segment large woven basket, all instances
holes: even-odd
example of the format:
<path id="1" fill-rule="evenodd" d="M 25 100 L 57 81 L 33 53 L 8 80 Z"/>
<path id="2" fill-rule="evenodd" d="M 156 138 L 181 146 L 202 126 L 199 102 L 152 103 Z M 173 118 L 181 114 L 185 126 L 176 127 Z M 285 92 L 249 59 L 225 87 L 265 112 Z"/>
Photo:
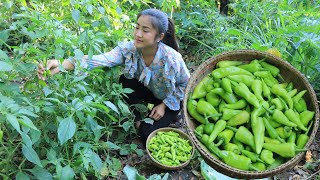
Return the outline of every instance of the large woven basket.
<path id="1" fill-rule="evenodd" d="M 308 91 L 304 96 L 309 110 L 315 111 L 315 119 L 312 130 L 310 130 L 309 135 L 310 138 L 305 147 L 308 148 L 312 143 L 315 137 L 319 124 L 319 109 L 315 93 L 312 87 L 304 75 L 287 62 L 278 57 L 268 53 L 254 50 L 237 50 L 235 51 L 225 52 L 202 63 L 193 73 L 187 86 L 183 103 L 183 114 L 187 127 L 187 131 L 193 143 L 207 163 L 208 164 L 219 172 L 231 177 L 238 178 L 246 178 L 250 179 L 271 177 L 279 173 L 292 168 L 299 163 L 299 161 L 303 158 L 305 153 L 302 152 L 298 154 L 292 159 L 274 169 L 259 172 L 239 170 L 232 167 L 213 157 L 207 149 L 195 136 L 194 130 L 199 124 L 188 115 L 187 108 L 187 101 L 189 96 L 197 84 L 207 75 L 212 72 L 218 62 L 226 60 L 230 60 L 248 62 L 255 59 L 261 59 L 266 58 L 266 62 L 267 62 L 279 68 L 282 76 L 286 82 L 292 82 L 295 88 L 296 88 L 300 91 L 305 89 Z"/>

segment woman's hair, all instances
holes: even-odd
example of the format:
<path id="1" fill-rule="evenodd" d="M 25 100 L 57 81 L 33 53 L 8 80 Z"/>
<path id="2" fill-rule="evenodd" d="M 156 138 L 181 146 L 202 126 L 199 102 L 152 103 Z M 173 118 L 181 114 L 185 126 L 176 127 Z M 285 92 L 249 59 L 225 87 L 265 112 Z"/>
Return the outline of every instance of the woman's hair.
<path id="1" fill-rule="evenodd" d="M 138 18 L 143 15 L 147 15 L 151 17 L 151 23 L 158 33 L 158 35 L 159 37 L 161 33 L 164 33 L 164 37 L 162 40 L 163 43 L 171 47 L 177 51 L 179 50 L 178 44 L 176 39 L 175 30 L 175 26 L 173 21 L 163 12 L 159 10 L 155 9 L 146 9 L 139 13 L 137 17 Z"/>

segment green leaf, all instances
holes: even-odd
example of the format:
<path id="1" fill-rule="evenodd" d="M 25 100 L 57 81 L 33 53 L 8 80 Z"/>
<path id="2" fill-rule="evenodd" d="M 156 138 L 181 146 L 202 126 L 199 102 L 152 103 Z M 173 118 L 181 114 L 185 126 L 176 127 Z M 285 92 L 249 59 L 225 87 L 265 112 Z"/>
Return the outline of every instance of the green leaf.
<path id="1" fill-rule="evenodd" d="M 242 35 L 240 31 L 237 29 L 229 28 L 227 32 L 227 34 L 232 35 L 241 36 Z"/>
<path id="2" fill-rule="evenodd" d="M 41 168 L 37 166 L 34 167 L 34 168 L 30 170 L 35 177 L 40 180 L 52 180 L 53 178 L 51 174 L 45 169 Z"/>
<path id="3" fill-rule="evenodd" d="M 127 176 L 128 180 L 136 180 L 138 179 L 145 180 L 147 179 L 143 176 L 139 175 L 138 171 L 135 168 L 128 165 L 126 165 L 123 170 L 124 174 Z"/>
<path id="4" fill-rule="evenodd" d="M 22 152 L 24 156 L 25 156 L 27 160 L 41 167 L 43 167 L 40 160 L 38 155 L 31 146 L 26 146 L 24 143 L 22 146 Z"/>
<path id="5" fill-rule="evenodd" d="M 123 91 L 124 93 L 129 94 L 133 93 L 135 91 L 130 88 L 124 88 Z"/>
<path id="6" fill-rule="evenodd" d="M 27 109 L 23 108 L 24 109 L 21 109 L 17 112 L 20 114 L 28 115 L 29 116 L 34 117 L 38 117 L 38 115 L 34 114 L 34 113 Z"/>
<path id="7" fill-rule="evenodd" d="M 91 4 L 87 4 L 86 7 L 87 10 L 90 15 L 92 15 L 93 11 L 93 6 Z"/>
<path id="8" fill-rule="evenodd" d="M 3 71 L 10 71 L 13 69 L 13 65 L 12 67 L 11 63 L 3 62 L 5 61 L 0 61 L 0 72 Z M 0 58 L 2 58 L 1 56 Z"/>
<path id="9" fill-rule="evenodd" d="M 60 142 L 60 145 L 64 144 L 66 142 L 73 137 L 76 131 L 76 124 L 72 118 L 70 117 L 68 117 L 64 119 L 59 123 L 58 132 L 58 138 Z"/>
<path id="10" fill-rule="evenodd" d="M 18 172 L 15 178 L 17 179 L 15 180 L 30 180 L 30 177 L 26 174 L 21 171 L 19 172 Z"/>
<path id="11" fill-rule="evenodd" d="M 201 166 L 200 164 L 201 172 L 201 173 L 205 180 L 218 180 L 222 179 L 227 180 L 237 180 L 233 178 L 232 178 L 218 172 L 211 167 L 203 160 L 201 160 Z"/>
<path id="12" fill-rule="evenodd" d="M 52 91 L 54 90 L 49 89 L 48 87 L 44 87 L 43 90 L 45 97 L 46 97 L 54 92 Z"/>
<path id="13" fill-rule="evenodd" d="M 92 104 L 91 102 L 91 106 L 97 108 L 101 109 L 102 110 L 107 114 L 110 112 L 109 108 L 101 104 L 93 102 Z"/>
<path id="14" fill-rule="evenodd" d="M 144 123 L 153 124 L 154 122 L 154 120 L 150 118 L 144 118 L 142 121 L 146 122 Z"/>
<path id="15" fill-rule="evenodd" d="M 93 167 L 96 171 L 100 172 L 101 169 L 103 165 L 101 158 L 95 153 L 93 152 L 91 152 L 90 159 L 91 163 Z"/>
<path id="16" fill-rule="evenodd" d="M 2 60 L 9 61 L 10 59 L 6 53 L 0 49 L 0 63 L 4 61 Z M 0 67 L 2 67 L 1 65 Z"/>
<path id="17" fill-rule="evenodd" d="M 25 116 L 21 116 L 22 119 L 18 119 L 19 123 L 24 126 L 27 127 L 28 127 L 37 131 L 39 131 L 33 123 L 29 118 Z"/>
<path id="18" fill-rule="evenodd" d="M 119 150 L 120 148 L 120 147 L 112 142 L 108 141 L 106 142 L 105 142 L 108 148 L 112 150 Z"/>
<path id="19" fill-rule="evenodd" d="M 72 168 L 68 165 L 68 166 L 63 167 L 61 171 L 60 180 L 73 180 L 75 176 L 75 174 Z"/>
<path id="20" fill-rule="evenodd" d="M 75 9 L 73 10 L 72 11 L 72 17 L 77 24 L 80 18 L 80 11 L 76 9 Z"/>
<path id="21" fill-rule="evenodd" d="M 75 54 L 75 58 L 78 60 L 82 60 L 82 59 L 84 55 L 84 54 L 80 49 L 76 49 L 74 52 Z"/>
<path id="22" fill-rule="evenodd" d="M 129 107 L 121 100 L 119 100 L 118 103 L 118 107 L 119 107 L 121 111 L 124 116 L 128 116 L 130 113 Z"/>
<path id="23" fill-rule="evenodd" d="M 132 125 L 132 123 L 128 121 L 127 121 L 123 123 L 122 126 L 125 131 L 128 132 L 128 131 Z"/>
<path id="24" fill-rule="evenodd" d="M 118 108 L 111 102 L 109 101 L 104 101 L 104 104 L 114 111 L 118 114 L 119 114 Z"/>
<path id="25" fill-rule="evenodd" d="M 7 114 L 6 117 L 10 124 L 21 134 L 21 131 L 19 121 L 18 122 L 17 117 L 11 114 Z"/>

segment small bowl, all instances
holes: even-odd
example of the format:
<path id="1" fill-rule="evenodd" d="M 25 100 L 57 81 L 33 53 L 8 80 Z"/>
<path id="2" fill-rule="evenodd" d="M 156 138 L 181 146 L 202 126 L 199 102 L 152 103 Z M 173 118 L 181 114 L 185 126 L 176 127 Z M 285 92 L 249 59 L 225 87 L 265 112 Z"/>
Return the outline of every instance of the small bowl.
<path id="1" fill-rule="evenodd" d="M 190 138 L 187 134 L 180 130 L 175 128 L 167 127 L 165 128 L 161 128 L 154 131 L 148 136 L 146 143 L 146 147 L 148 155 L 152 161 L 154 165 L 155 165 L 160 168 L 167 170 L 177 170 L 182 168 L 188 165 L 190 161 L 194 154 L 195 148 Z M 186 161 L 176 166 L 170 166 L 162 164 L 154 158 L 148 148 L 148 145 L 151 139 L 160 131 L 162 132 L 166 132 L 171 131 L 175 132 L 179 134 L 180 138 L 187 140 L 192 147 L 192 150 L 190 158 Z"/>

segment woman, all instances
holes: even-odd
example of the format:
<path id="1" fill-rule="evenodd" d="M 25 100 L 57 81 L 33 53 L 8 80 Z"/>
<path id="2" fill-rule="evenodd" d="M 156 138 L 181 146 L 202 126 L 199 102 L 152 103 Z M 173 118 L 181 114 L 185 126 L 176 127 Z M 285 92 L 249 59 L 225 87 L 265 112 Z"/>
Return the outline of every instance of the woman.
<path id="1" fill-rule="evenodd" d="M 81 66 L 90 69 L 100 66 L 111 67 L 124 64 L 124 71 L 120 78 L 120 81 L 124 88 L 130 88 L 134 90 L 134 93 L 129 94 L 126 100 L 128 104 L 138 104 L 141 100 L 155 105 L 148 116 L 155 120 L 153 124 L 149 124 L 142 121 L 137 125 L 139 137 L 145 142 L 149 134 L 156 129 L 169 126 L 171 122 L 176 119 L 181 107 L 181 102 L 184 97 L 184 91 L 187 85 L 190 75 L 181 55 L 178 51 L 178 47 L 175 36 L 174 23 L 167 16 L 164 12 L 154 9 L 147 9 L 138 14 L 136 27 L 134 31 L 134 41 L 120 43 L 112 50 L 106 53 L 94 56 L 89 60 L 87 56 L 80 62 Z M 56 60 L 49 60 L 46 68 L 50 69 L 52 74 L 59 72 L 59 62 Z M 73 70 L 76 63 L 71 60 L 65 60 L 61 65 L 67 70 Z M 43 73 L 45 69 L 42 65 L 39 65 L 38 72 L 38 76 L 43 79 Z M 134 111 L 137 123 L 142 119 L 138 111 Z"/>

